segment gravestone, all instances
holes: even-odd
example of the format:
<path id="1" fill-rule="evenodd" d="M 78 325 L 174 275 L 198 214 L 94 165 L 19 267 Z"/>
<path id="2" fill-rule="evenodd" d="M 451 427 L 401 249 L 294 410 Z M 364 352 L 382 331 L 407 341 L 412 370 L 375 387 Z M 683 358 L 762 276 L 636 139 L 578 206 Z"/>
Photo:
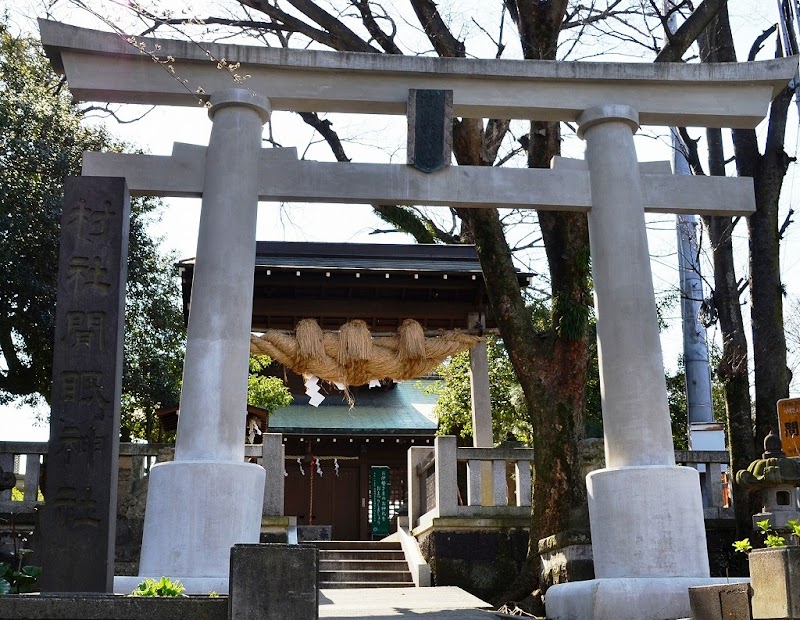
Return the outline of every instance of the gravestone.
<path id="1" fill-rule="evenodd" d="M 41 584 L 42 592 L 112 592 L 113 578 L 124 317 L 130 206 L 125 178 L 99 177 L 69 177 L 66 181 L 61 226 L 54 349 L 51 424 L 47 463 L 46 498 L 41 520 L 43 570 Z"/>

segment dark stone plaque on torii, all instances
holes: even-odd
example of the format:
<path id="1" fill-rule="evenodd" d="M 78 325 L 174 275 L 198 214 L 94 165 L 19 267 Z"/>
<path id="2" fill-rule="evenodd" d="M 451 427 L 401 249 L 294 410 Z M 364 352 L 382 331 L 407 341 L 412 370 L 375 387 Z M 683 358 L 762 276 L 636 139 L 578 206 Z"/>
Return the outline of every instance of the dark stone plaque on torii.
<path id="1" fill-rule="evenodd" d="M 122 363 L 130 204 L 125 178 L 107 177 L 69 177 L 66 181 L 61 225 L 49 443 L 47 461 L 45 503 L 40 523 L 42 568 L 41 588 L 43 592 L 112 592 L 113 584 Z"/>
<path id="2" fill-rule="evenodd" d="M 431 173 L 450 165 L 452 154 L 453 90 L 410 89 L 407 105 L 408 134 L 407 141 L 407 160 L 408 164 L 426 173 Z"/>

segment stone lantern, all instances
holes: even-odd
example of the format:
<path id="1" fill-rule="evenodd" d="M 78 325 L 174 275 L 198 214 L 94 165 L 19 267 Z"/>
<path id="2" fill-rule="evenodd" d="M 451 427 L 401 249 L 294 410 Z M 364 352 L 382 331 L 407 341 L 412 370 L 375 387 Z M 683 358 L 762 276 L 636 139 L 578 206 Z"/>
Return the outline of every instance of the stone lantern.
<path id="1" fill-rule="evenodd" d="M 761 458 L 751 463 L 747 470 L 738 471 L 735 481 L 748 489 L 761 491 L 763 499 L 762 512 L 753 516 L 754 530 L 758 521 L 768 519 L 772 530 L 785 534 L 791 530 L 787 521 L 794 519 L 800 520 L 800 499 L 797 488 L 800 483 L 800 458 L 787 458 L 782 450 L 780 438 L 771 432 L 764 440 L 765 450 Z M 753 620 L 772 620 L 779 619 L 800 620 L 800 547 L 795 545 L 752 550 L 749 555 L 750 576 L 753 594 L 751 603 Z M 787 543 L 791 545 L 792 537 L 786 535 Z"/>
<path id="2" fill-rule="evenodd" d="M 753 528 L 758 529 L 756 522 L 768 519 L 773 530 L 784 532 L 791 530 L 788 524 L 789 520 L 800 520 L 800 458 L 788 458 L 782 450 L 780 438 L 771 431 L 764 440 L 764 451 L 761 458 L 752 462 L 746 470 L 739 471 L 736 475 L 736 482 L 749 490 L 756 490 L 762 493 L 763 510 L 753 516 Z"/>

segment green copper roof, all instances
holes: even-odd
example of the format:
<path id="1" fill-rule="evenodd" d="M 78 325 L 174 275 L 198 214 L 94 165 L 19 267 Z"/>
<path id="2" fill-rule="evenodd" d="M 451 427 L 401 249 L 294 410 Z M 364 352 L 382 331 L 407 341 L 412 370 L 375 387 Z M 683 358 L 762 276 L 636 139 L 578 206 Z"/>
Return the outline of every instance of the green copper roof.
<path id="1" fill-rule="evenodd" d="M 374 434 L 382 432 L 390 434 L 414 434 L 433 435 L 438 427 L 434 410 L 437 396 L 423 392 L 436 381 L 428 380 L 410 380 L 398 384 L 392 389 L 385 391 L 379 389 L 363 390 L 355 395 L 356 401 L 352 408 L 338 395 L 328 396 L 319 407 L 310 406 L 306 395 L 296 396 L 294 404 L 274 411 L 269 418 L 269 432 L 324 432 L 328 434 Z"/>

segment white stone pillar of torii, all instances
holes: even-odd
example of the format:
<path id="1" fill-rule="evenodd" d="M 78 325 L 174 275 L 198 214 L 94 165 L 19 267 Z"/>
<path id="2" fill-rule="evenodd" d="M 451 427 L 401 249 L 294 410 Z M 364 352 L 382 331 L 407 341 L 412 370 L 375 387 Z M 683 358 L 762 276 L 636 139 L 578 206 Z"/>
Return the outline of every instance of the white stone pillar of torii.
<path id="1" fill-rule="evenodd" d="M 181 418 L 216 425 L 196 435 L 179 427 L 174 472 L 150 488 L 143 546 L 149 554 L 140 576 L 177 576 L 195 593 L 227 576 L 227 553 L 231 542 L 257 541 L 260 499 L 255 478 L 243 473 L 239 448 L 244 416 L 241 361 L 226 363 L 227 347 L 246 357 L 244 326 L 230 333 L 225 326 L 250 310 L 253 250 L 234 251 L 230 244 L 252 244 L 242 225 L 209 218 L 252 220 L 255 200 L 349 203 L 390 203 L 476 207 L 511 207 L 588 212 L 595 291 L 607 467 L 587 477 L 596 580 L 554 586 L 547 593 L 547 617 L 562 620 L 652 620 L 689 616 L 687 587 L 710 582 L 697 471 L 675 466 L 644 221 L 645 211 L 745 215 L 755 210 L 751 179 L 678 177 L 637 161 L 632 137 L 640 124 L 730 127 L 754 127 L 765 116 L 770 101 L 795 73 L 797 59 L 722 65 L 583 63 L 449 59 L 287 50 L 152 39 L 140 40 L 145 48 L 173 58 L 177 79 L 117 35 L 41 21 L 42 41 L 55 67 L 65 72 L 73 96 L 80 100 L 196 106 L 196 87 L 210 94 L 212 107 L 226 101 L 214 121 L 226 110 L 249 125 L 231 124 L 224 148 L 213 138 L 209 147 L 175 145 L 172 156 L 85 154 L 84 175 L 125 176 L 132 195 L 203 196 L 202 222 L 211 222 L 197 244 L 197 279 L 203 262 L 210 279 L 193 293 Z M 575 121 L 587 146 L 585 163 L 558 159 L 551 170 L 518 170 L 454 166 L 427 175 L 408 166 L 297 161 L 294 149 L 253 150 L 267 109 L 404 114 L 410 89 L 451 89 L 455 116 Z M 251 75 L 239 93 L 231 93 L 231 76 L 208 60 L 208 56 L 242 62 L 242 72 Z M 229 168 L 234 182 L 216 188 L 220 148 L 238 163 Z M 209 367 L 194 358 L 217 337 L 227 339 Z M 243 273 L 237 289 L 215 297 L 213 282 L 226 280 Z M 235 497 L 223 494 L 219 483 L 228 475 L 238 490 Z M 247 144 L 249 163 L 233 149 L 233 135 Z M 187 553 L 203 564 L 202 573 L 185 561 Z M 195 320 L 195 305 L 206 305 L 207 315 Z M 235 395 L 219 397 L 229 379 Z M 166 536 L 159 532 L 171 519 L 177 524 Z M 211 201 L 207 195 L 214 186 L 220 193 Z M 193 532 L 205 532 L 202 544 Z"/>
<path id="2" fill-rule="evenodd" d="M 139 571 L 142 576 L 181 575 L 195 591 L 228 591 L 221 567 L 229 565 L 230 548 L 238 542 L 259 542 L 265 476 L 264 467 L 244 462 L 243 415 L 247 407 L 247 386 L 253 295 L 253 265 L 258 197 L 258 173 L 262 126 L 270 117 L 267 99 L 243 89 L 228 89 L 215 92 L 210 99 L 209 115 L 213 123 L 203 174 L 203 194 L 192 300 L 188 326 L 175 461 L 155 465 L 150 471 L 148 493 Z M 131 592 L 130 582 L 118 585 Z"/>

